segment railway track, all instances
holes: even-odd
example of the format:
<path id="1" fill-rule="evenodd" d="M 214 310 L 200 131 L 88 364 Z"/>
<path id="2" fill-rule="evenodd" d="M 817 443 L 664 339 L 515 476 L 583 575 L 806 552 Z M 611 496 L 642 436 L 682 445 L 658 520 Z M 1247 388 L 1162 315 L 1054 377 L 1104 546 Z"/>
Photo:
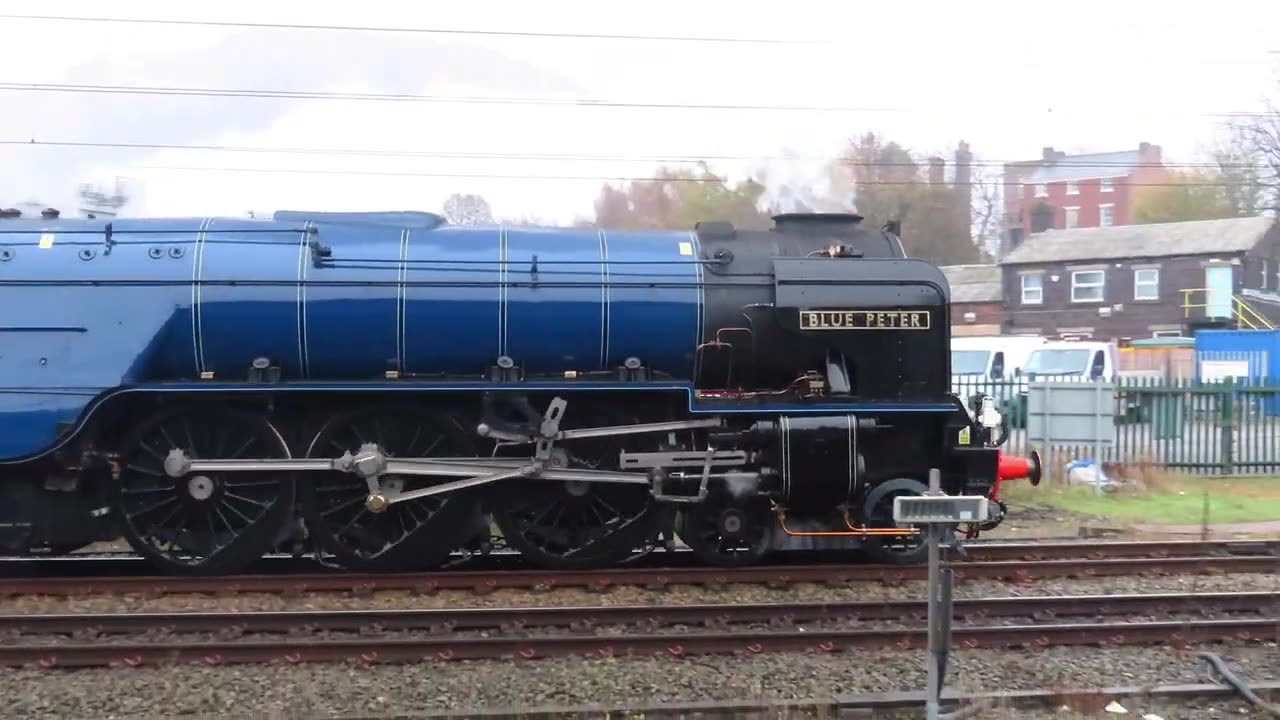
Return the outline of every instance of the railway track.
<path id="1" fill-rule="evenodd" d="M 570 717 L 642 717 L 646 719 L 733 718 L 740 720 L 772 720 L 777 718 L 896 717 L 918 718 L 925 705 L 925 693 L 921 691 L 892 691 L 880 693 L 853 694 L 822 700 L 733 701 L 719 700 L 620 705 L 522 707 L 509 709 L 441 710 L 414 714 L 421 720 L 440 720 L 466 717 L 475 720 L 559 720 Z M 1228 684 L 1198 683 L 1194 684 L 1038 689 L 971 693 L 945 688 L 942 693 L 943 708 L 993 708 L 1012 712 L 1038 709 L 1055 711 L 1064 706 L 1079 712 L 1099 713 L 1109 703 L 1117 699 L 1130 706 L 1143 702 L 1165 703 L 1183 706 L 1196 701 L 1224 702 L 1242 698 L 1240 690 Z M 1250 691 L 1265 697 L 1280 697 L 1280 682 L 1250 683 Z M 349 716 L 344 720 L 366 720 L 366 716 Z M 990 717 L 1019 717 L 1015 714 L 997 714 Z"/>
<path id="2" fill-rule="evenodd" d="M 127 642 L 0 644 L 0 665 L 44 669 L 98 667 L 130 667 L 192 663 L 215 665 L 255 663 L 357 662 L 380 663 L 497 659 L 530 660 L 557 656 L 606 657 L 645 655 L 681 657 L 694 655 L 781 652 L 836 653 L 849 650 L 878 649 L 918 650 L 926 646 L 927 628 L 922 627 L 862 629 L 749 630 L 725 632 L 626 634 L 617 635 L 571 634 L 537 636 L 442 636 L 375 638 L 303 638 L 233 639 Z M 1009 625 L 960 625 L 952 627 L 953 641 L 960 648 L 1038 648 L 1069 645 L 1143 645 L 1176 646 L 1208 641 L 1273 642 L 1280 638 L 1280 619 L 1233 618 L 1205 620 Z"/>
<path id="3" fill-rule="evenodd" d="M 1203 540 L 1094 542 L 1079 540 L 1027 541 L 1012 542 L 980 540 L 964 544 L 964 558 L 949 550 L 945 555 L 951 559 L 997 561 L 1090 558 L 1198 557 L 1216 555 L 1280 555 L 1280 541 L 1217 541 Z M 94 577 L 121 575 L 144 576 L 154 571 L 148 560 L 128 551 L 105 552 L 81 552 L 60 556 L 0 556 L 0 578 L 69 576 Z M 261 559 L 246 575 L 289 573 L 342 572 L 326 566 L 307 556 L 271 555 Z M 468 558 L 458 555 L 453 560 L 457 572 L 528 570 L 518 553 L 506 550 Z M 628 563 L 629 568 L 686 568 L 700 566 L 690 550 L 680 549 L 651 553 Z M 789 565 L 837 564 L 857 560 L 854 552 L 794 550 L 777 554 Z"/>
<path id="4" fill-rule="evenodd" d="M 192 577 L 108 576 L 85 581 L 82 577 L 21 578 L 0 580 L 0 595 L 13 595 L 165 594 L 198 593 L 202 594 L 340 592 L 410 591 L 427 594 L 448 590 L 490 592 L 501 589 L 552 590 L 559 588 L 582 588 L 602 590 L 618 586 L 666 587 L 676 585 L 714 585 L 759 584 L 785 586 L 797 583 L 903 582 L 926 579 L 926 566 L 848 565 L 823 565 L 762 566 L 730 569 L 699 567 L 650 568 L 625 568 L 603 571 L 454 571 L 415 573 L 331 573 Z M 1100 558 L 999 561 L 949 561 L 957 580 L 982 579 L 1022 582 L 1053 578 L 1120 576 L 1146 574 L 1265 573 L 1280 570 L 1280 557 L 1268 554 Z"/>
<path id="5" fill-rule="evenodd" d="M 720 627 L 739 624 L 782 626 L 846 620 L 860 621 L 919 620 L 927 616 L 927 604 L 922 601 L 857 601 L 822 603 L 747 603 L 721 604 L 412 609 L 408 610 L 338 610 L 259 612 L 230 612 L 19 614 L 0 615 L 0 632 L 12 635 L 90 635 L 135 634 L 140 632 L 191 633 L 298 634 L 308 632 L 381 632 L 422 631 L 433 633 L 476 631 L 521 632 L 534 629 L 565 628 L 580 631 L 610 625 L 641 625 L 647 627 L 695 626 Z M 1187 614 L 1205 615 L 1246 614 L 1280 618 L 1280 592 L 1232 592 L 1131 595 L 1040 596 L 968 598 L 954 600 L 954 617 L 964 621 L 994 618 L 1049 618 Z"/>

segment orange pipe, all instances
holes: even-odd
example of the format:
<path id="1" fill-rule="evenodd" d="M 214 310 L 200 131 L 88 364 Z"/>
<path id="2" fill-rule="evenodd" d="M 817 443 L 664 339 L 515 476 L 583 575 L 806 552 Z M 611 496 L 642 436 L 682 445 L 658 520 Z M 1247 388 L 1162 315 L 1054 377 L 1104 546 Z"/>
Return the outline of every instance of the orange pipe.
<path id="1" fill-rule="evenodd" d="M 861 537 L 876 536 L 888 536 L 892 537 L 907 536 L 914 536 L 919 534 L 919 530 L 914 528 L 859 528 L 852 525 L 849 520 L 847 510 L 844 516 L 846 526 L 850 529 L 846 531 L 791 531 L 785 524 L 785 515 L 780 508 L 775 511 L 779 526 L 787 536 L 800 537 L 846 537 L 857 536 Z"/>

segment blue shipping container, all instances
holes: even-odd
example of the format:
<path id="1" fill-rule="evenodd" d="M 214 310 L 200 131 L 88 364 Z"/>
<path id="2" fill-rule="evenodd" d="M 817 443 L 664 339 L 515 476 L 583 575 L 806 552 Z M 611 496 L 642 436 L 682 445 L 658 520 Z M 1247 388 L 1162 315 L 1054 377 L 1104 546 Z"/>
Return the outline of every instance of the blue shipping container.
<path id="1" fill-rule="evenodd" d="M 1248 363 L 1248 375 L 1246 380 L 1249 384 L 1275 387 L 1280 385 L 1280 330 L 1204 330 L 1196 333 L 1195 339 L 1196 355 L 1196 378 L 1203 382 L 1201 371 L 1203 361 L 1235 361 Z M 1280 416 L 1280 400 L 1274 393 L 1269 395 L 1263 404 L 1264 413 L 1269 416 Z"/>

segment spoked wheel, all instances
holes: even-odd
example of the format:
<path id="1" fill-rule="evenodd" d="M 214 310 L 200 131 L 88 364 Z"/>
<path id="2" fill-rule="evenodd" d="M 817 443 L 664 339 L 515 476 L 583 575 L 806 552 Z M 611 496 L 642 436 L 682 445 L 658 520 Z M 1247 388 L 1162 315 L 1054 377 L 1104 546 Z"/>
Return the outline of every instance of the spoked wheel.
<path id="1" fill-rule="evenodd" d="M 918 496 L 926 493 L 928 488 L 924 483 L 910 478 L 897 478 L 883 483 L 875 487 L 867 494 L 864 506 L 867 526 L 873 528 L 899 528 L 893 517 L 894 498 L 900 496 Z M 871 536 L 864 540 L 863 548 L 874 561 L 890 564 L 915 564 L 927 561 L 928 549 L 924 526 L 913 526 L 920 532 L 916 535 L 900 536 Z"/>
<path id="2" fill-rule="evenodd" d="M 640 547 L 656 536 L 662 513 L 647 484 L 596 483 L 529 479 L 519 479 L 504 482 L 490 491 L 490 505 L 495 520 L 507 544 L 535 565 L 550 569 L 591 569 L 611 566 L 627 559 Z M 568 451 L 568 467 L 607 470 L 617 469 L 618 455 L 623 448 L 638 450 L 636 437 L 618 436 L 569 442 L 561 446 Z M 562 429 L 595 425 L 623 425 L 636 420 L 631 418 L 589 416 L 560 424 Z"/>
<path id="3" fill-rule="evenodd" d="M 488 533 L 488 525 L 472 492 L 462 491 L 422 497 L 392 504 L 376 513 L 365 505 L 369 492 L 367 481 L 352 472 L 331 472 L 302 475 L 300 491 L 307 528 L 323 550 L 333 554 L 340 564 L 350 569 L 372 571 L 423 569 L 444 563 L 453 549 L 464 545 L 478 532 Z M 336 458 L 349 451 L 354 455 L 364 443 L 375 443 L 389 457 L 472 457 L 475 451 L 459 423 L 444 415 L 412 406 L 379 405 L 335 416 L 315 435 L 306 456 Z M 407 492 L 457 479 L 404 475 L 382 475 L 380 481 L 384 489 Z"/>
<path id="4" fill-rule="evenodd" d="M 186 574 L 224 574 L 240 571 L 270 551 L 292 512 L 295 494 L 293 474 L 273 471 L 193 472 L 176 479 L 166 474 L 163 464 L 171 449 L 181 449 L 189 458 L 252 459 L 281 459 L 291 457 L 287 445 L 273 425 L 261 414 L 224 407 L 183 407 L 164 411 L 142 424 L 125 439 L 120 450 L 118 481 L 110 485 L 110 505 L 132 547 L 165 571 Z"/>
<path id="5" fill-rule="evenodd" d="M 756 563 L 766 555 L 770 549 L 776 524 L 767 500 L 762 498 L 751 498 L 744 500 L 723 499 L 719 501 L 710 496 L 705 502 L 682 509 L 677 515 L 676 531 L 681 540 L 688 545 L 698 559 L 707 564 L 724 567 L 739 567 Z"/>

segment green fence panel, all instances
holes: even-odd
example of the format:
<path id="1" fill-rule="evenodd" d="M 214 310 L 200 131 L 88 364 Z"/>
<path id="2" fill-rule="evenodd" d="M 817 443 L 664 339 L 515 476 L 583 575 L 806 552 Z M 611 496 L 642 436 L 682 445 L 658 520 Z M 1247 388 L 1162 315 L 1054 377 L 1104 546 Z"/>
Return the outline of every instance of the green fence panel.
<path id="1" fill-rule="evenodd" d="M 1148 464 L 1174 471 L 1201 474 L 1249 474 L 1280 475 L 1280 385 L 1275 378 L 1264 382 L 1242 380 L 1206 383 L 1195 380 L 1168 380 L 1146 377 L 1122 378 L 1115 391 L 1114 416 L 1115 442 L 1096 460 L 1124 464 Z M 1034 447 L 1026 441 L 1026 383 L 1011 379 L 999 381 L 982 380 L 966 388 L 952 388 L 968 404 L 972 396 L 981 392 L 992 396 L 1010 428 L 1004 451 L 1021 455 L 1031 449 L 1051 452 L 1055 462 L 1093 456 L 1092 448 Z M 1062 470 L 1051 466 L 1050 473 Z"/>

